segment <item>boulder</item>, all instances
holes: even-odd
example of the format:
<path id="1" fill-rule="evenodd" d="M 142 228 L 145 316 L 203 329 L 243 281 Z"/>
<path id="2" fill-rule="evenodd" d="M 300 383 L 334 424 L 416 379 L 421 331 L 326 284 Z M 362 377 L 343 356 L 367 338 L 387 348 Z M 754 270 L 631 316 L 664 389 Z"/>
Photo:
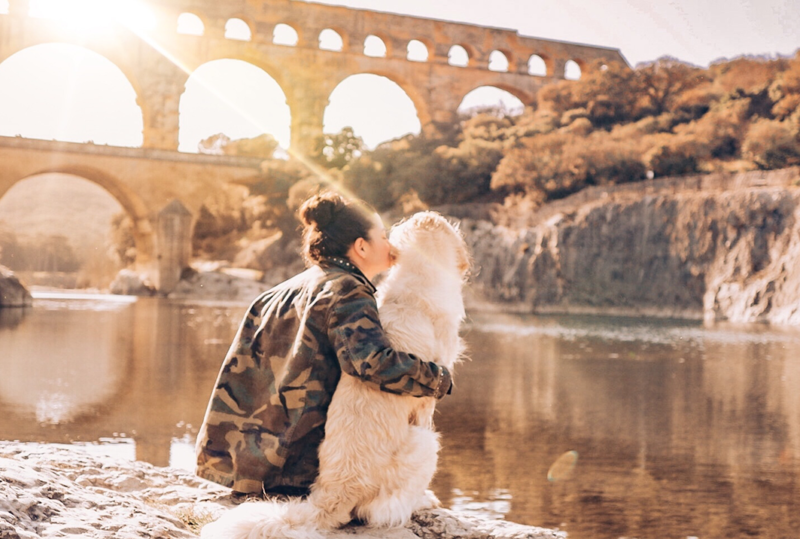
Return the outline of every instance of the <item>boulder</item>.
<path id="1" fill-rule="evenodd" d="M 235 505 L 228 489 L 203 480 L 186 471 L 101 456 L 78 446 L 0 442 L 0 537 L 26 539 L 71 536 L 91 537 L 96 539 L 185 538 L 195 537 L 204 524 L 214 520 L 224 511 Z M 418 513 L 406 527 L 387 530 L 353 526 L 325 535 L 332 539 L 356 538 L 369 539 L 447 539 L 457 537 L 467 539 L 565 539 L 565 533 L 463 515 L 443 509 Z"/>
<path id="2" fill-rule="evenodd" d="M 269 237 L 255 241 L 245 247 L 237 254 L 232 263 L 233 267 L 257 270 L 264 272 L 270 283 L 276 284 L 303 270 L 303 263 L 299 254 L 301 245 L 295 241 L 287 241 L 283 238 L 282 233 L 279 232 Z"/>
<path id="3" fill-rule="evenodd" d="M 155 294 L 155 288 L 146 278 L 130 269 L 123 269 L 117 275 L 108 288 L 112 294 L 140 296 L 151 296 Z"/>
<path id="4" fill-rule="evenodd" d="M 4 266 L 0 266 L 0 308 L 11 307 L 22 307 L 31 306 L 33 298 L 30 293 L 14 274 L 12 271 Z"/>

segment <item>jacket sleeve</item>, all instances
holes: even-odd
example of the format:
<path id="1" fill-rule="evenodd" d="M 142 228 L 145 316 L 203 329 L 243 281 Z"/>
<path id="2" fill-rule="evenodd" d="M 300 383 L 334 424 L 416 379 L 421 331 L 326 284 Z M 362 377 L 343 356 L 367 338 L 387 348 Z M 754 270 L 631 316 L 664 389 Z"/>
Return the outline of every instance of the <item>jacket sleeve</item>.
<path id="1" fill-rule="evenodd" d="M 452 383 L 451 375 L 447 369 L 431 362 L 424 361 L 415 355 L 393 350 L 379 319 L 375 297 L 362 287 L 357 286 L 335 299 L 329 312 L 328 335 L 344 373 L 357 377 L 383 391 L 418 397 L 432 397 L 440 398 L 450 391 Z"/>

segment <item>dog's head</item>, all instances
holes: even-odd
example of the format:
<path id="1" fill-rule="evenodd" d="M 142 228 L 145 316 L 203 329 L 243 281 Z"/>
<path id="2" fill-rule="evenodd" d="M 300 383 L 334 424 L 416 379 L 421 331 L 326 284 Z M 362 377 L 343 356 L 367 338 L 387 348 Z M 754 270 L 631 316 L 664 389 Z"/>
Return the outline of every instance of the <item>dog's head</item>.
<path id="1" fill-rule="evenodd" d="M 409 262 L 431 265 L 452 274 L 456 275 L 461 279 L 465 279 L 469 271 L 471 264 L 469 252 L 465 241 L 457 226 L 451 223 L 437 212 L 429 211 L 417 213 L 394 226 L 390 233 L 390 241 L 396 249 L 398 263 Z"/>

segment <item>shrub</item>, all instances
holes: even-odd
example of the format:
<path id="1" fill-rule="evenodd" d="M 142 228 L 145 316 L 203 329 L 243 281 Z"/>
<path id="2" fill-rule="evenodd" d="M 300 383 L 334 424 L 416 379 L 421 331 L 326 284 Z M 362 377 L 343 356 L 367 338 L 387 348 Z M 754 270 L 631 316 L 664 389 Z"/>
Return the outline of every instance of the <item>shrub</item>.
<path id="1" fill-rule="evenodd" d="M 643 160 L 648 170 L 652 171 L 654 177 L 682 175 L 697 172 L 699 168 L 699 162 L 696 149 L 687 139 L 672 135 L 668 135 L 660 138 L 661 142 L 654 145 L 645 153 Z"/>
<path id="2" fill-rule="evenodd" d="M 761 119 L 752 123 L 743 144 L 743 153 L 745 157 L 753 161 L 759 168 L 766 169 L 782 168 L 800 163 L 800 146 L 792 126 L 787 122 L 782 122 L 775 120 Z"/>
<path id="3" fill-rule="evenodd" d="M 640 158 L 637 146 L 626 140 L 617 139 L 607 132 L 599 131 L 583 137 L 563 130 L 556 133 L 527 139 L 514 149 L 506 153 L 492 178 L 491 188 L 508 192 L 521 192 L 534 195 L 543 201 L 564 197 L 589 185 L 600 185 L 638 181 L 645 178 L 645 167 Z"/>

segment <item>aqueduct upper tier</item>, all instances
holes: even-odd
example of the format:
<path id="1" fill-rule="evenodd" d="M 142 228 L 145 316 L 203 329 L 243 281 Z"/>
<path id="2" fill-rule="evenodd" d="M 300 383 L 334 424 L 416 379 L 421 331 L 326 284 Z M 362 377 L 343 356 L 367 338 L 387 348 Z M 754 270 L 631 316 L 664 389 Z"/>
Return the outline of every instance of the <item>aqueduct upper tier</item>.
<path id="1" fill-rule="evenodd" d="M 100 32 L 64 25 L 61 21 L 30 17 L 28 0 L 9 0 L 8 14 L 0 15 L 0 62 L 22 49 L 42 43 L 61 42 L 79 45 L 102 54 L 120 68 L 135 88 L 144 117 L 144 148 L 178 149 L 179 104 L 187 79 L 194 70 L 206 62 L 221 59 L 240 59 L 262 68 L 278 82 L 284 90 L 292 115 L 292 147 L 302 153 L 322 131 L 324 111 L 333 88 L 352 74 L 369 73 L 385 76 L 400 85 L 414 102 L 424 130 L 434 128 L 437 121 L 452 121 L 463 96 L 479 86 L 494 86 L 508 91 L 529 104 L 540 86 L 564 78 L 564 65 L 571 60 L 585 70 L 596 60 L 604 62 L 626 62 L 618 50 L 521 36 L 516 31 L 289 0 L 142 0 L 154 14 L 153 24 L 145 29 L 109 21 L 109 27 Z M 320 34 L 335 32 L 341 40 L 341 50 L 320 49 Z M 367 38 L 381 40 L 386 51 L 382 57 L 364 54 Z M 180 17 L 189 17 L 197 23 L 192 35 L 177 32 Z M 427 58 L 409 60 L 409 43 L 427 50 Z M 276 44 L 275 35 L 278 28 L 296 35 L 288 44 Z M 454 65 L 449 55 L 455 46 L 466 55 L 463 65 Z M 545 66 L 544 74 L 530 75 L 529 61 L 533 59 Z M 490 58 L 500 53 L 509 65 L 490 69 Z M 233 20 L 247 31 L 233 38 L 227 30 Z"/>

